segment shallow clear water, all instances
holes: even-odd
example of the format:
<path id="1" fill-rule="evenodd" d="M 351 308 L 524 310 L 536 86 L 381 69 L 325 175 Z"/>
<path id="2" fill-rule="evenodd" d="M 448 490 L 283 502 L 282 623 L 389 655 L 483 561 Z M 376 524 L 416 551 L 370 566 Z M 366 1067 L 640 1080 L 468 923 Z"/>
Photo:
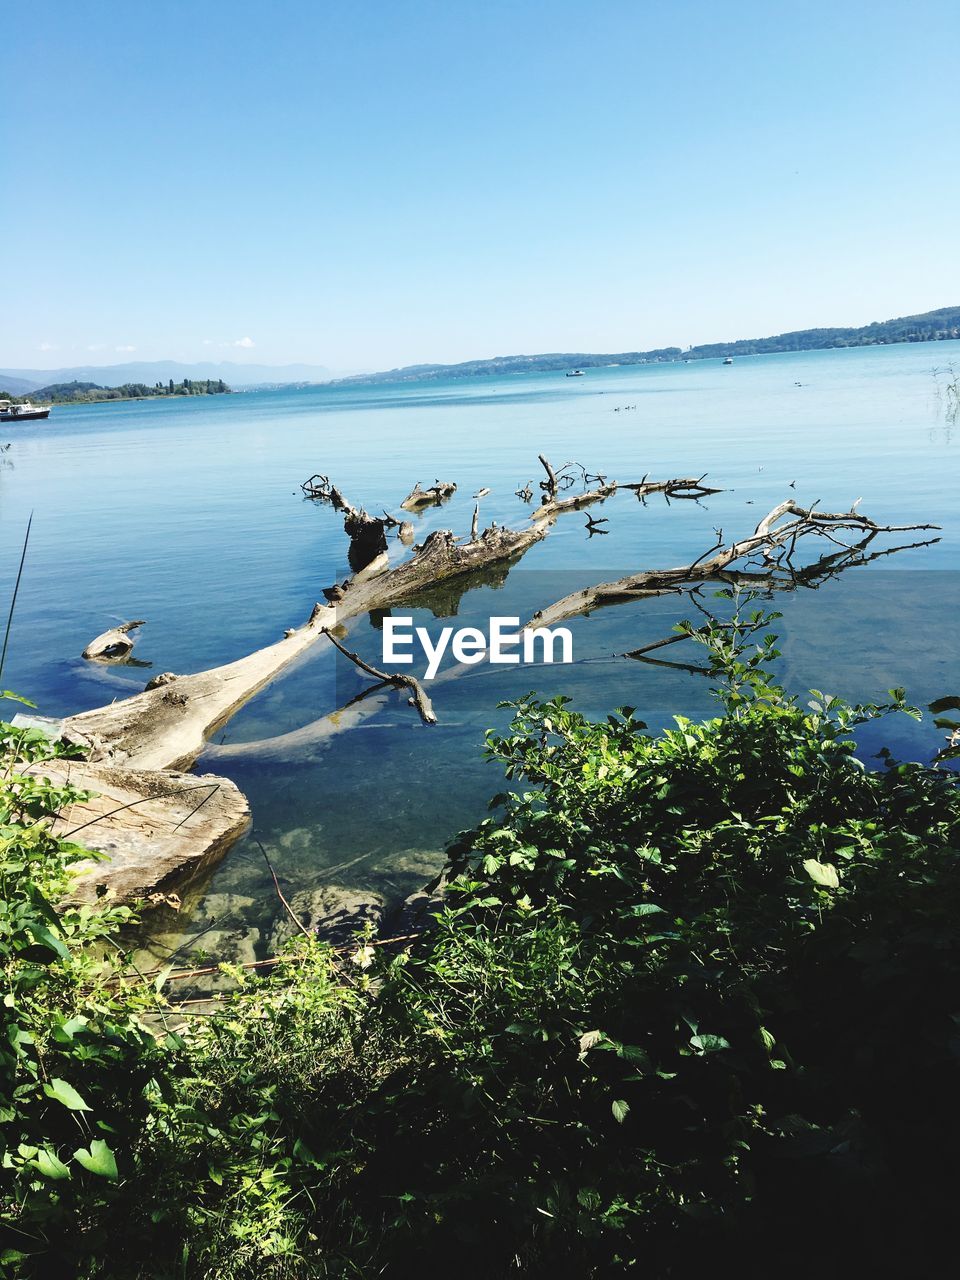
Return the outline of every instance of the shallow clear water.
<path id="1" fill-rule="evenodd" d="M 526 513 L 513 491 L 538 475 L 537 452 L 624 480 L 702 474 L 725 491 L 699 504 L 650 500 L 644 508 L 626 491 L 604 505 L 608 535 L 588 539 L 582 515 L 569 515 L 505 577 L 435 596 L 413 615 L 419 624 L 456 611 L 458 625 L 484 624 L 490 613 L 527 615 L 580 582 L 692 560 L 714 541 L 716 527 L 738 538 L 784 496 L 843 510 L 860 496 L 863 511 L 884 524 L 934 520 L 943 526 L 941 542 L 851 572 L 820 590 L 778 596 L 784 677 L 792 688 L 815 686 L 862 699 L 903 683 L 916 703 L 960 690 L 956 634 L 960 529 L 955 446 L 932 371 L 960 361 L 960 342 L 743 358 L 727 368 L 718 362 L 591 370 L 581 380 L 546 374 L 361 388 L 320 388 L 179 400 L 56 408 L 47 424 L 2 424 L 0 463 L 0 599 L 8 600 L 28 515 L 35 517 L 4 683 L 32 697 L 48 715 L 71 713 L 139 690 L 152 671 L 190 671 L 225 662 L 271 641 L 306 618 L 322 587 L 345 573 L 345 541 L 335 512 L 302 498 L 299 483 L 313 471 L 328 473 L 357 504 L 394 511 L 415 480 L 454 479 L 460 487 L 452 502 L 418 519 L 418 537 L 433 527 L 469 530 L 473 492 L 487 485 L 482 517 L 516 525 Z M 535 686 L 546 695 L 566 691 L 585 710 L 601 713 L 628 701 L 651 723 L 710 710 L 709 689 L 699 675 L 614 657 L 662 635 L 692 609 L 684 602 L 663 599 L 607 610 L 573 623 L 577 667 L 483 669 L 434 690 L 441 725 L 426 730 L 395 695 L 368 701 L 355 727 L 323 745 L 300 736 L 245 751 L 217 750 L 293 734 L 346 701 L 365 684 L 321 643 L 234 717 L 198 766 L 232 776 L 252 800 L 256 832 L 271 853 L 289 893 L 318 888 L 397 899 L 419 886 L 439 864 L 446 839 L 481 816 L 502 779 L 480 756 L 484 728 L 506 722 L 496 703 Z M 237 845 L 169 930 L 166 945 L 205 927 L 204 943 L 218 954 L 266 954 L 277 907 L 259 852 L 249 838 Z M 148 618 L 135 654 L 146 666 L 95 667 L 78 658 L 85 644 L 115 619 Z M 885 741 L 902 754 L 929 756 L 943 735 L 899 717 L 863 743 L 867 751 Z M 369 619 L 358 619 L 350 642 L 379 664 L 379 634 Z M 690 646 L 676 646 L 663 657 L 691 662 Z"/>

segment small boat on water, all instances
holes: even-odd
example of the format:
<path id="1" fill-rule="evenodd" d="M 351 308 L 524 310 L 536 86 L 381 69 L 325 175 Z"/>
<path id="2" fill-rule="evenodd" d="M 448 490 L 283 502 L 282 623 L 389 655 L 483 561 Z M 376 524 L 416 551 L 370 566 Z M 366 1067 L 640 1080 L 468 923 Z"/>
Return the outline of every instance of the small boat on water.
<path id="1" fill-rule="evenodd" d="M 579 369 L 575 369 L 567 372 L 565 376 L 569 378 L 570 377 L 580 377 L 584 376 L 583 371 Z"/>
<path id="2" fill-rule="evenodd" d="M 728 356 L 728 357 L 724 358 L 723 363 L 725 365 L 731 365 L 735 362 L 732 357 Z"/>
<path id="3" fill-rule="evenodd" d="M 49 416 L 52 406 L 39 406 L 31 404 L 15 404 L 8 400 L 0 400 L 0 421 L 15 421 L 45 419 Z"/>

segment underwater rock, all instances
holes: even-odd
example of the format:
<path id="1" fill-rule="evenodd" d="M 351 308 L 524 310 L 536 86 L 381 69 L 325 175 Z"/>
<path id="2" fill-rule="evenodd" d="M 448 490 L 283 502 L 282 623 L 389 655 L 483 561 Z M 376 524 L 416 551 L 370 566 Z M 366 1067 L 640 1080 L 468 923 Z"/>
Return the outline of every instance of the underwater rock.
<path id="1" fill-rule="evenodd" d="M 343 945 L 351 941 L 354 935 L 369 925 L 376 931 L 385 910 L 383 898 L 375 891 L 355 886 L 321 884 L 314 887 L 301 890 L 288 897 L 291 909 L 304 928 L 334 945 Z M 268 954 L 278 954 L 299 931 L 289 917 L 285 913 L 278 917 L 268 941 Z"/>

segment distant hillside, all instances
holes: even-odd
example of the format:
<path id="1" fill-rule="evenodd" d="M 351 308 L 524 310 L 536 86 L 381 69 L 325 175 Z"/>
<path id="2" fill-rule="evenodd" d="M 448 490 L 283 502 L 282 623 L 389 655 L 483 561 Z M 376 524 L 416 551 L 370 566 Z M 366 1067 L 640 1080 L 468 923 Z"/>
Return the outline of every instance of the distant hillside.
<path id="1" fill-rule="evenodd" d="M 583 368 L 654 363 L 770 353 L 960 338 L 960 306 L 943 308 L 919 315 L 878 322 L 859 328 L 821 328 L 790 332 L 771 337 L 702 345 L 687 348 L 669 347 L 645 351 L 598 354 L 594 353 L 562 353 L 504 356 L 449 365 L 431 364 L 409 366 L 379 373 L 339 379 L 338 383 L 368 384 L 381 382 L 412 381 Z"/>
<path id="2" fill-rule="evenodd" d="M 0 385 L 5 391 L 14 396 L 24 395 L 37 389 L 40 383 L 20 377 L 0 374 Z"/>
<path id="3" fill-rule="evenodd" d="M 153 385 L 159 382 L 168 383 L 171 378 L 177 383 L 192 381 L 222 380 L 232 387 L 247 387 L 264 384 L 282 385 L 291 383 L 323 381 L 331 372 L 323 366 L 300 364 L 277 366 L 227 362 L 202 362 L 191 364 L 174 361 L 132 362 L 110 366 L 89 366 L 44 370 L 20 369 L 0 369 L 0 386 L 17 394 L 22 394 L 47 385 L 79 381 L 90 382 L 103 387 L 116 387 L 133 384 Z M 12 385 L 13 381 L 25 382 L 22 392 Z"/>

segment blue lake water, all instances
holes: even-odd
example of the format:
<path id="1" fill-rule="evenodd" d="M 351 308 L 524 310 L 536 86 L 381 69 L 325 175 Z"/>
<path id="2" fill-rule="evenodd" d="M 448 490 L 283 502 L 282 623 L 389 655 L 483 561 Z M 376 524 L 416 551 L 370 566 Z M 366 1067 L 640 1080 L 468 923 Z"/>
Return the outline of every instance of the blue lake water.
<path id="1" fill-rule="evenodd" d="M 35 518 L 3 684 L 33 698 L 48 715 L 72 713 L 140 690 L 152 671 L 199 671 L 271 642 L 306 618 L 321 589 L 345 574 L 346 542 L 336 513 L 301 496 L 300 482 L 313 472 L 328 473 L 356 504 L 395 511 L 415 481 L 455 480 L 454 500 L 416 519 L 418 540 L 433 527 L 469 531 L 473 492 L 489 485 L 481 515 L 518 526 L 528 511 L 513 492 L 527 480 L 539 481 L 538 451 L 624 481 L 703 474 L 724 491 L 698 504 L 619 494 L 604 506 L 607 535 L 588 538 L 583 514 L 568 515 L 507 574 L 435 595 L 404 612 L 435 627 L 455 611 L 457 625 L 484 624 L 490 613 L 525 616 L 581 582 L 691 561 L 713 543 L 719 527 L 727 540 L 746 535 L 765 511 L 787 497 L 841 511 L 861 497 L 863 511 L 881 523 L 938 522 L 942 540 L 857 569 L 816 591 L 777 595 L 783 676 L 792 689 L 814 687 L 866 699 L 902 683 L 917 704 L 960 691 L 956 631 L 960 593 L 960 498 L 953 431 L 932 370 L 960 366 L 960 342 L 741 358 L 729 367 L 715 361 L 588 371 L 581 380 L 543 374 L 369 387 L 316 388 L 205 398 L 56 408 L 47 424 L 1 424 L 0 453 L 0 600 L 8 601 L 29 514 Z M 365 684 L 321 642 L 218 732 L 214 750 L 197 765 L 233 776 L 252 801 L 255 825 L 290 893 L 328 886 L 331 893 L 403 897 L 441 865 L 444 842 L 480 817 L 502 779 L 480 754 L 485 727 L 506 723 L 495 703 L 535 686 L 544 694 L 570 693 L 578 706 L 599 714 L 629 702 L 652 724 L 711 709 L 708 682 L 683 670 L 634 662 L 615 656 L 659 637 L 694 610 L 685 601 L 665 598 L 609 609 L 573 622 L 576 667 L 485 669 L 435 689 L 440 726 L 425 729 L 396 695 L 376 700 L 354 728 L 325 743 L 287 737 L 335 709 Z M 232 851 L 165 934 L 165 946 L 200 929 L 217 954 L 266 954 L 277 907 L 258 849 L 246 839 Z M 148 667 L 90 665 L 78 656 L 93 635 L 131 617 L 148 619 L 135 653 Z M 899 717 L 866 737 L 865 752 L 885 741 L 900 754 L 930 757 L 943 732 Z M 350 643 L 379 665 L 381 639 L 372 619 L 352 623 Z M 697 657 L 686 643 L 662 654 L 681 662 Z"/>

